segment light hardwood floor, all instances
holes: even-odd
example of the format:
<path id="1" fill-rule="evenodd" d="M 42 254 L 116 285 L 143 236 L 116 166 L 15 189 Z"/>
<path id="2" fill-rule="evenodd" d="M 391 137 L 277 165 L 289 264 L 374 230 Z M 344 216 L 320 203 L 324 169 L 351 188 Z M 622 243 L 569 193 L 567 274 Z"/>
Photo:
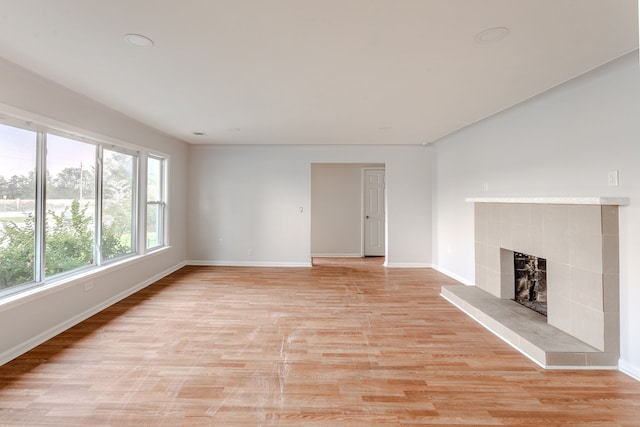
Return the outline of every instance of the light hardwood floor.
<path id="1" fill-rule="evenodd" d="M 290 426 L 539 425 L 572 424 L 582 426 L 640 425 L 640 383 L 616 371 L 544 371 L 487 331 L 439 296 L 440 285 L 456 283 L 431 269 L 385 269 L 380 258 L 358 260 L 316 259 L 314 268 L 258 268 L 186 267 L 102 312 L 0 368 L 0 425 L 33 426 Z"/>

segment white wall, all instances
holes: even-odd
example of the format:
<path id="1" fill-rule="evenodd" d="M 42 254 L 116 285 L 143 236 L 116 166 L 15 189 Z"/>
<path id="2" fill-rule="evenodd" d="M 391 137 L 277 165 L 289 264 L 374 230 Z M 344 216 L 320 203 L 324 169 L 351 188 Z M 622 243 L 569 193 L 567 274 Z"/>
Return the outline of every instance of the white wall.
<path id="1" fill-rule="evenodd" d="M 112 267 L 82 280 L 71 281 L 66 285 L 23 300 L 20 304 L 0 304 L 0 325 L 4 325 L 0 337 L 0 364 L 38 344 L 138 288 L 169 271 L 181 265 L 186 258 L 186 188 L 187 144 L 162 134 L 90 100 L 5 61 L 0 59 L 0 101 L 5 107 L 22 110 L 96 134 L 117 139 L 165 153 L 170 156 L 169 170 L 169 220 L 171 249 L 142 258 L 121 268 Z M 92 291 L 84 292 L 84 283 L 90 279 L 95 283 Z"/>
<path id="2" fill-rule="evenodd" d="M 198 207 L 189 213 L 189 259 L 203 264 L 234 265 L 310 265 L 311 257 L 310 236 L 311 163 L 377 163 L 386 165 L 387 192 L 388 266 L 427 266 L 431 264 L 431 151 L 420 146 L 192 146 L 190 151 L 189 180 L 190 206 Z"/>
<path id="3" fill-rule="evenodd" d="M 363 251 L 362 196 L 362 170 L 366 167 L 385 167 L 383 165 L 334 163 L 336 164 L 312 164 L 311 169 L 311 250 L 312 256 L 338 256 L 357 257 L 361 256 Z"/>
<path id="4" fill-rule="evenodd" d="M 518 196 L 622 196 L 631 197 L 631 205 L 620 209 L 620 249 L 621 369 L 640 379 L 640 311 L 637 306 L 640 302 L 640 179 L 640 78 L 637 52 L 618 60 L 439 141 L 433 147 L 436 167 L 434 191 L 434 262 L 440 270 L 469 284 L 474 283 L 473 205 L 463 201 L 467 197 Z M 619 169 L 620 187 L 607 187 L 607 172 Z M 484 183 L 489 186 L 484 192 Z"/>

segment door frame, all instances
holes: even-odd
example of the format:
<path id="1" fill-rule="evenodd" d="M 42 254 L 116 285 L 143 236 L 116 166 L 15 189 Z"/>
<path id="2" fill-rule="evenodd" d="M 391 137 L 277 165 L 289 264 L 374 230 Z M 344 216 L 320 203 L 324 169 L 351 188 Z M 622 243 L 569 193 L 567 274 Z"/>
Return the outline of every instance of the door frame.
<path id="1" fill-rule="evenodd" d="M 384 228 L 383 232 L 384 238 L 384 248 L 385 266 L 388 255 L 388 246 L 387 217 L 388 219 L 387 210 L 387 198 L 386 175 L 386 163 L 384 166 L 374 167 L 365 167 L 361 168 L 361 228 L 360 226 L 361 234 L 361 257 L 365 257 L 366 235 L 366 224 L 365 220 L 366 204 L 366 171 L 374 170 L 375 171 L 383 171 L 384 175 L 384 190 L 383 194 L 384 200 L 383 199 L 384 213 Z"/>

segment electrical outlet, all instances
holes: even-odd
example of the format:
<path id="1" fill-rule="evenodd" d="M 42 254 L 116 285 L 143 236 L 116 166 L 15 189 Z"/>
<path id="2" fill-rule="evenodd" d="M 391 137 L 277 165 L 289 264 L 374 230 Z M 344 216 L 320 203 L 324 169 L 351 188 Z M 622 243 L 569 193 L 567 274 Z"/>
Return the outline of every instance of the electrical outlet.
<path id="1" fill-rule="evenodd" d="M 89 282 L 85 282 L 84 287 L 85 292 L 88 291 L 92 290 L 94 286 L 94 282 L 92 281 L 87 281 Z"/>
<path id="2" fill-rule="evenodd" d="M 613 170 L 615 171 L 609 171 L 608 174 L 608 186 L 618 186 L 619 184 L 619 174 L 618 170 Z"/>
<path id="3" fill-rule="evenodd" d="M 489 183 L 485 181 L 483 184 L 483 189 L 485 192 L 489 190 Z"/>

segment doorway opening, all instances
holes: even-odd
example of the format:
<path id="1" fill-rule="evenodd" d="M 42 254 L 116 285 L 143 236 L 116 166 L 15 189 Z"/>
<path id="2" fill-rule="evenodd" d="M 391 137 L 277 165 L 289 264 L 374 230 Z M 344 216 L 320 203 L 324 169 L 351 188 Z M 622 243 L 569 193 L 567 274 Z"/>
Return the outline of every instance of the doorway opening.
<path id="1" fill-rule="evenodd" d="M 313 265 L 313 258 L 353 258 L 376 257 L 384 263 L 386 253 L 386 200 L 384 184 L 385 165 L 366 163 L 311 163 L 311 207 L 310 211 L 311 225 L 311 256 Z"/>

